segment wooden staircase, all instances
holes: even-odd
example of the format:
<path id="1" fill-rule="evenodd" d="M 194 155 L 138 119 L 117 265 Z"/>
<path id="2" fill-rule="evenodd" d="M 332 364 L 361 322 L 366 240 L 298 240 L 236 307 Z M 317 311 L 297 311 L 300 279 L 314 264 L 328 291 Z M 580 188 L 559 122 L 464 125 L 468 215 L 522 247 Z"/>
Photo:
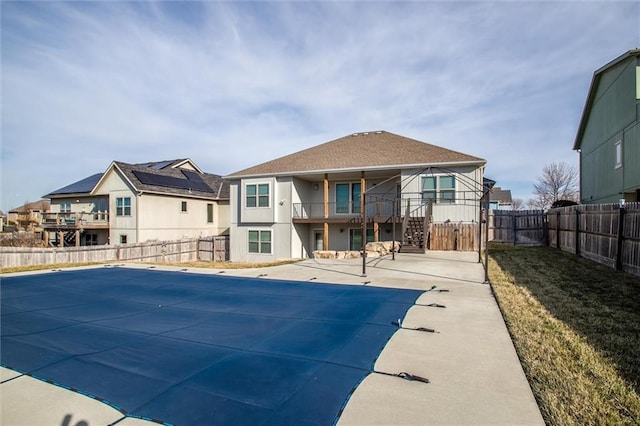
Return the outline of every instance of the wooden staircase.
<path id="1" fill-rule="evenodd" d="M 425 254 L 425 245 L 424 218 L 420 217 L 410 217 L 407 222 L 407 226 L 403 236 L 401 252 L 406 253 L 416 253 Z"/>

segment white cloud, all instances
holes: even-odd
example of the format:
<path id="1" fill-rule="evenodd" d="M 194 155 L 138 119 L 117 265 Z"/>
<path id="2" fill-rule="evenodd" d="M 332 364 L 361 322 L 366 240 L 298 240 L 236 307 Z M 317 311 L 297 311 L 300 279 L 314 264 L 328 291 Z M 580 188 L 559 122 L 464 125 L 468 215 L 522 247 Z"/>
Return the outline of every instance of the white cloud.
<path id="1" fill-rule="evenodd" d="M 487 174 L 505 188 L 514 187 L 514 195 L 524 199 L 544 164 L 553 161 L 577 161 L 571 147 L 592 72 L 624 51 L 639 46 L 640 4 L 619 2 L 285 2 L 119 3 L 3 2 L 2 7 L 2 209 L 10 208 L 107 167 L 111 160 L 139 162 L 189 156 L 208 172 L 225 174 L 354 132 L 383 129 L 488 159 Z"/>

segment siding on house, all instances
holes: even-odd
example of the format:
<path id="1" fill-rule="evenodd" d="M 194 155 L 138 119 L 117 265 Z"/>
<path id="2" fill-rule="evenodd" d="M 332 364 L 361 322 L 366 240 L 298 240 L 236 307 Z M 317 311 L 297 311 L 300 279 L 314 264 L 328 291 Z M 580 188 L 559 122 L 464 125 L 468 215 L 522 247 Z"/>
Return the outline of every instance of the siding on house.
<path id="1" fill-rule="evenodd" d="M 383 131 L 354 134 L 264 163 L 227 176 L 230 182 L 231 244 L 230 256 L 232 261 L 260 262 L 288 258 L 308 258 L 320 243 L 325 250 L 348 250 L 353 244 L 352 238 L 361 238 L 360 194 L 357 190 L 364 180 L 367 201 L 366 208 L 369 227 L 379 230 L 375 238 L 382 240 L 401 239 L 401 224 L 392 235 L 393 221 L 398 222 L 399 207 L 393 208 L 393 200 L 400 197 L 412 206 L 425 206 L 422 197 L 422 176 L 455 176 L 455 203 L 434 203 L 433 214 L 435 221 L 477 222 L 485 161 L 479 158 Z M 259 207 L 247 206 L 247 186 L 269 185 L 269 206 Z M 249 249 L 255 250 L 255 242 L 249 241 L 250 236 L 271 235 L 270 252 L 251 253 Z M 340 185 L 348 199 L 345 205 L 337 205 L 337 189 Z M 328 189 L 325 195 L 325 181 Z"/>
<path id="2" fill-rule="evenodd" d="M 640 101 L 637 94 L 640 83 L 640 50 L 631 50 L 595 72 L 585 106 L 574 145 L 580 156 L 580 186 L 582 203 L 603 203 L 618 202 L 622 197 L 629 201 L 637 201 L 640 194 Z M 619 148 L 622 161 L 618 163 L 617 150 Z"/>

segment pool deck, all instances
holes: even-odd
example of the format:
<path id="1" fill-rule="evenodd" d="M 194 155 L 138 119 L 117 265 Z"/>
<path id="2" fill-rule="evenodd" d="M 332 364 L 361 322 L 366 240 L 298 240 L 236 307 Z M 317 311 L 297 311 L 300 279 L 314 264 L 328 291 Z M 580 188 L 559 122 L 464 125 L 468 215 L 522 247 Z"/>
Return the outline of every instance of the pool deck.
<path id="1" fill-rule="evenodd" d="M 217 270 L 156 266 L 157 270 L 183 271 L 187 273 L 224 274 L 248 277 L 425 290 L 406 316 L 400 329 L 393 336 L 375 363 L 374 370 L 357 388 L 350 398 L 338 421 L 338 425 L 421 425 L 425 424 L 486 425 L 545 425 L 521 366 L 490 286 L 484 282 L 484 272 L 477 253 L 447 252 L 430 252 L 425 255 L 397 253 L 395 261 L 389 257 L 367 259 L 366 276 L 362 276 L 362 260 L 307 260 L 298 263 L 267 268 L 231 270 Z M 0 367 L 0 424 L 6 425 L 107 425 L 131 426 L 155 423 L 128 417 L 111 407 L 90 398 Z M 428 379 L 429 383 L 406 380 L 393 375 L 404 373 Z M 145 264 L 128 264 L 132 268 L 150 268 Z M 415 327 L 429 329 L 434 332 L 416 331 Z"/>

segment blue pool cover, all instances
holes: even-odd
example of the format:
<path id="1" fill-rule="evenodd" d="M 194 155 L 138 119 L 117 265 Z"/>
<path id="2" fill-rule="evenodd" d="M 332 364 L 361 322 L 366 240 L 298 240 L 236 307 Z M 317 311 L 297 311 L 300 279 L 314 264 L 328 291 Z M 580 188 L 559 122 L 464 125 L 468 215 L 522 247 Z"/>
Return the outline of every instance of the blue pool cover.
<path id="1" fill-rule="evenodd" d="M 417 291 L 370 287 L 270 280 L 123 268 L 103 268 L 4 278 L 1 283 L 1 362 L 4 366 L 88 395 L 108 403 L 127 415 L 177 425 L 333 425 L 354 388 L 372 371 L 375 360 L 397 327 L 391 323 L 403 317 L 421 293 Z"/>

